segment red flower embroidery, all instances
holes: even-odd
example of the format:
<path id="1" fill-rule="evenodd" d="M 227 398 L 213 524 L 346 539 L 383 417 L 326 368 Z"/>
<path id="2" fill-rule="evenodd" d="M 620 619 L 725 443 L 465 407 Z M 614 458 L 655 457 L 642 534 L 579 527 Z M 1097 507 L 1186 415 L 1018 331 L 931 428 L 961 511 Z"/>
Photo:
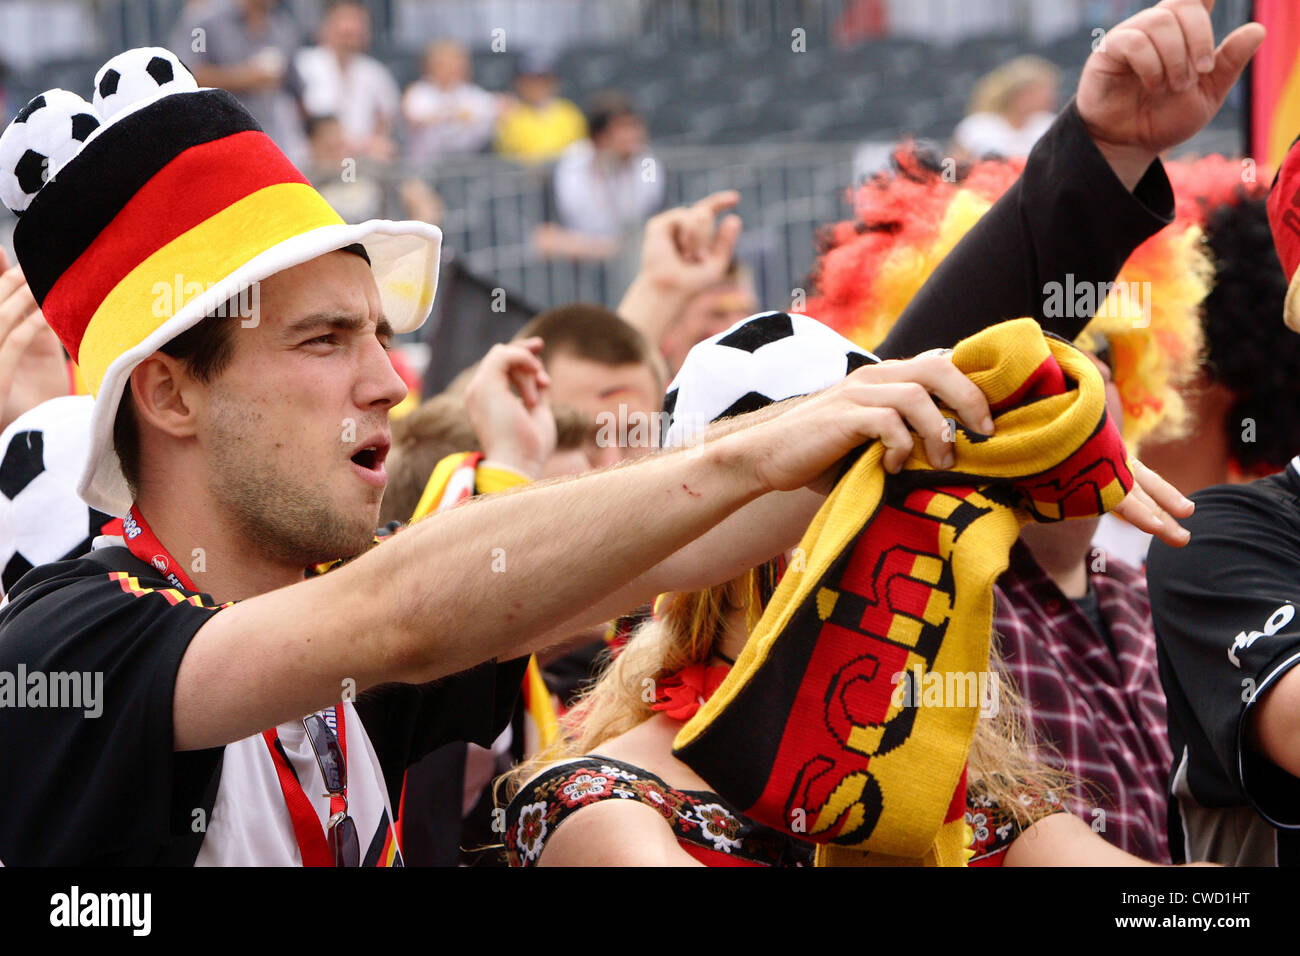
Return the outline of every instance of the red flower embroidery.
<path id="1" fill-rule="evenodd" d="M 653 706 L 654 710 L 661 711 L 674 720 L 685 721 L 694 716 L 700 707 L 719 687 L 729 672 L 730 667 L 719 665 L 708 665 L 701 663 L 688 666 L 658 682 L 659 697 Z"/>
<path id="2" fill-rule="evenodd" d="M 573 775 L 560 788 L 560 798 L 571 808 L 593 799 L 597 799 L 605 795 L 610 789 L 612 781 L 606 775 L 583 770 Z"/>

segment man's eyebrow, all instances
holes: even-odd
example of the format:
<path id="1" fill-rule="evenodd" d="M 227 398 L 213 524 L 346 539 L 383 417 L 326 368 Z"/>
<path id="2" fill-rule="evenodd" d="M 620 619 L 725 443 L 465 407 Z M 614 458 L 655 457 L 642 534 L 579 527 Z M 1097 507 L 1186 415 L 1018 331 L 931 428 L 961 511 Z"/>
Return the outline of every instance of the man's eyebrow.
<path id="1" fill-rule="evenodd" d="M 291 337 L 321 328 L 325 328 L 353 332 L 363 329 L 367 323 L 365 319 L 353 313 L 316 313 L 291 322 L 284 327 L 285 335 Z M 394 335 L 391 325 L 386 318 L 381 317 L 377 323 L 375 332 L 377 337 L 389 338 Z"/>

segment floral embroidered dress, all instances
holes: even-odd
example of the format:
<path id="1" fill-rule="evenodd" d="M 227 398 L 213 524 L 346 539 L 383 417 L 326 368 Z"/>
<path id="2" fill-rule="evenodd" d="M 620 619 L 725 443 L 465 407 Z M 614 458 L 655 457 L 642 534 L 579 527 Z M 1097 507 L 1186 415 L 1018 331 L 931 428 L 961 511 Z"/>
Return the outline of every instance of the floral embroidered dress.
<path id="1" fill-rule="evenodd" d="M 505 845 L 510 866 L 535 866 L 547 840 L 569 815 L 588 805 L 611 799 L 635 800 L 652 807 L 666 819 L 683 849 L 707 866 L 796 866 L 812 864 L 815 846 L 747 818 L 712 791 L 678 790 L 644 769 L 594 754 L 552 766 L 522 787 L 507 807 Z M 1000 866 L 1011 844 L 1022 830 L 1015 816 L 990 796 L 967 792 L 968 866 Z M 696 663 L 659 682 L 660 696 L 653 709 L 677 721 L 687 721 L 721 684 L 729 668 Z M 1054 794 L 1044 799 L 1056 809 L 1061 809 Z"/>
<path id="2" fill-rule="evenodd" d="M 693 857 L 708 866 L 788 866 L 811 864 L 814 845 L 805 843 L 750 820 L 710 791 L 676 789 L 642 768 L 595 754 L 553 766 L 524 786 L 507 807 L 505 845 L 510 866 L 535 866 L 546 841 L 569 815 L 586 806 L 608 799 L 636 800 L 657 810 L 672 828 L 680 846 Z"/>
<path id="3" fill-rule="evenodd" d="M 968 861 L 968 866 L 991 867 L 1002 866 L 1007 851 L 1023 830 L 1019 820 L 991 796 L 977 794 L 968 790 L 965 818 L 971 840 L 969 845 L 973 854 Z M 1028 807 L 1036 802 L 1049 808 L 1054 812 L 1064 812 L 1059 797 L 1051 792 L 1040 798 L 1031 798 L 1026 794 L 1021 798 Z"/>

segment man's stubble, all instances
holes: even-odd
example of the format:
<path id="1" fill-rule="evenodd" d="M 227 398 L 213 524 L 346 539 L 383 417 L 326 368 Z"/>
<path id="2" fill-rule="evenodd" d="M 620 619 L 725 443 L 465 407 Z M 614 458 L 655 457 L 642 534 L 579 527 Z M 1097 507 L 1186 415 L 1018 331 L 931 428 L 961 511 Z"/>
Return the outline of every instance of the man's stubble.
<path id="1" fill-rule="evenodd" d="M 234 524 L 250 548 L 275 561 L 304 567 L 358 554 L 371 547 L 378 514 L 378 502 L 373 509 L 344 514 L 331 505 L 324 489 L 310 482 L 323 480 L 313 474 L 310 464 L 295 460 L 284 444 L 265 437 L 265 417 L 254 409 L 214 395 L 211 420 L 211 492 L 217 508 Z"/>

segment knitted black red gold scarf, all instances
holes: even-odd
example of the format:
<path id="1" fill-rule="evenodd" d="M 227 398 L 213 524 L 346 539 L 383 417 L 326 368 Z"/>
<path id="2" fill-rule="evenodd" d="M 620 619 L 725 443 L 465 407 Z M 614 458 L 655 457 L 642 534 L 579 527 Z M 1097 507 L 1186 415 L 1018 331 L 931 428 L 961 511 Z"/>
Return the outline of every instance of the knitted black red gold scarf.
<path id="1" fill-rule="evenodd" d="M 821 844 L 819 863 L 964 863 L 965 767 L 980 710 L 977 695 L 914 707 L 921 695 L 897 694 L 898 684 L 936 675 L 948 688 L 989 669 L 993 582 L 1007 566 L 1009 550 L 1023 523 L 1095 516 L 1117 506 L 1134 484 L 1122 439 L 1106 414 L 1104 382 L 1088 358 L 1066 342 L 1045 336 L 1033 320 L 1020 319 L 990 328 L 958 344 L 951 360 L 985 392 L 995 419 L 995 434 L 986 437 L 956 427 L 956 471 L 934 471 L 918 447 L 900 474 L 888 477 L 881 467 L 882 446 L 872 442 L 848 469 L 811 524 L 752 636 L 726 681 L 676 737 L 674 753 L 730 802 L 757 821 Z"/>

